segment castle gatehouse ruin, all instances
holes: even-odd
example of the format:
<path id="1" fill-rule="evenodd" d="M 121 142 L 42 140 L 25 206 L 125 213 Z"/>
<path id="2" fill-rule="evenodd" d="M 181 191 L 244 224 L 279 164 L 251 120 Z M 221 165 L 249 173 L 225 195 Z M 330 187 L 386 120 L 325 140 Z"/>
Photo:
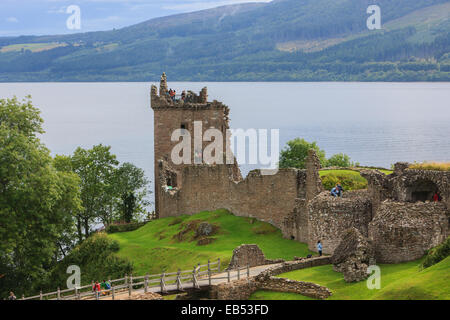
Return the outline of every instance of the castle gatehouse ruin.
<path id="1" fill-rule="evenodd" d="M 193 214 L 207 210 L 226 209 L 238 216 L 251 217 L 270 223 L 280 229 L 284 237 L 307 243 L 311 250 L 316 251 L 316 242 L 322 240 L 324 253 L 331 254 L 339 244 L 345 231 L 353 227 L 373 242 L 377 263 L 394 263 L 413 260 L 421 257 L 427 250 L 443 241 L 449 236 L 450 198 L 450 172 L 426 170 L 409 169 L 407 163 L 396 163 L 393 174 L 387 175 L 376 170 L 364 170 L 360 173 L 368 182 L 367 190 L 345 192 L 343 198 L 335 198 L 323 189 L 319 174 L 320 164 L 314 150 L 309 152 L 306 169 L 281 169 L 273 175 L 263 175 L 260 170 L 253 170 L 243 179 L 236 160 L 223 164 L 210 163 L 190 164 L 174 164 L 171 159 L 171 152 L 178 142 L 171 139 L 173 131 L 181 128 L 194 137 L 194 122 L 202 122 L 202 133 L 213 127 L 223 133 L 223 145 L 229 145 L 226 132 L 229 128 L 229 107 L 215 100 L 209 103 L 207 89 L 203 88 L 198 95 L 189 90 L 181 100 L 169 96 L 166 77 L 163 73 L 159 89 L 155 86 L 151 86 L 151 106 L 154 111 L 155 201 L 156 216 L 160 218 L 185 214 Z M 438 191 L 443 201 L 433 203 L 431 198 Z M 190 158 L 197 157 L 195 146 L 191 152 Z M 203 142 L 202 149 L 211 142 Z"/>

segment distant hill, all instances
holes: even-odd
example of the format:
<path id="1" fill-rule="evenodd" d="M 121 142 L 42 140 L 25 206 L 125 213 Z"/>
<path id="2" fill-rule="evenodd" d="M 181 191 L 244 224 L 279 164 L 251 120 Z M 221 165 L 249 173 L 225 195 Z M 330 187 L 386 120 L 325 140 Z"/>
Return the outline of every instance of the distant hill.
<path id="1" fill-rule="evenodd" d="M 276 0 L 269 3 L 252 3 L 233 5 L 154 19 L 118 30 L 54 36 L 31 36 L 0 38 L 0 81 L 142 81 L 157 80 L 162 71 L 166 71 L 173 80 L 186 81 L 450 81 L 450 0 Z M 366 26 L 367 7 L 375 3 L 381 7 L 382 30 L 369 31 Z"/>

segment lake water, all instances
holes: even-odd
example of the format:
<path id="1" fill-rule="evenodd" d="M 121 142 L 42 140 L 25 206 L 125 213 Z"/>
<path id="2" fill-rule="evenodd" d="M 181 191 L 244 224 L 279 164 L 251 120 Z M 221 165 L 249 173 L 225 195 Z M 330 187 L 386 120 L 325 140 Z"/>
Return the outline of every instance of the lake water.
<path id="1" fill-rule="evenodd" d="M 317 143 L 328 155 L 343 152 L 362 165 L 389 167 L 397 161 L 450 161 L 450 83 L 207 83 L 169 82 L 170 87 L 180 92 L 184 89 L 199 91 L 203 86 L 207 86 L 210 100 L 216 99 L 231 107 L 231 128 L 280 129 L 280 148 L 289 140 L 298 136 Z M 87 148 L 100 143 L 112 146 L 112 150 L 121 162 L 129 161 L 145 170 L 153 182 L 153 112 L 150 107 L 150 83 L 2 83 L 0 87 L 0 98 L 16 96 L 21 97 L 31 94 L 35 105 L 41 109 L 46 132 L 41 138 L 53 154 L 70 154 L 79 146 Z M 254 166 L 242 166 L 244 176 Z"/>

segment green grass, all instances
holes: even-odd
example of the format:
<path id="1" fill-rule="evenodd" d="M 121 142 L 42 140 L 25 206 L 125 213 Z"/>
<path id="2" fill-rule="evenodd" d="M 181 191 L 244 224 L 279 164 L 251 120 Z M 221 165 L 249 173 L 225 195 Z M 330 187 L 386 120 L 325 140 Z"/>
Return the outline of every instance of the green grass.
<path id="1" fill-rule="evenodd" d="M 345 191 L 360 190 L 367 188 L 367 180 L 361 176 L 359 171 L 354 170 L 350 169 L 337 169 L 333 170 L 322 170 L 318 172 L 322 180 L 322 184 L 326 190 L 331 190 L 338 182 L 342 185 Z M 380 169 L 378 170 L 388 175 L 393 171 Z"/>
<path id="2" fill-rule="evenodd" d="M 304 296 L 294 293 L 287 293 L 279 292 L 264 290 L 259 290 L 252 294 L 249 300 L 314 300 L 316 299 Z"/>
<path id="3" fill-rule="evenodd" d="M 267 258 L 272 259 L 282 258 L 292 260 L 294 256 L 305 256 L 312 253 L 307 248 L 306 244 L 291 240 L 282 238 L 281 231 L 271 225 L 252 218 L 236 217 L 224 209 L 211 212 L 202 212 L 191 216 L 187 215 L 159 219 L 148 223 L 135 231 L 111 234 L 107 236 L 118 241 L 120 246 L 119 256 L 128 258 L 133 262 L 135 274 L 142 275 L 146 273 L 159 273 L 164 270 L 168 272 L 176 271 L 177 269 L 188 270 L 198 263 L 206 263 L 208 259 L 214 260 L 218 258 L 222 259 L 222 266 L 227 266 L 231 258 L 233 249 L 242 244 L 257 244 L 263 251 Z M 193 239 L 194 231 L 187 232 L 183 241 L 175 240 L 174 236 L 179 233 L 186 224 L 193 221 L 206 221 L 219 227 L 218 233 L 212 236 L 215 240 L 207 245 L 197 245 L 197 241 Z"/>
<path id="4" fill-rule="evenodd" d="M 446 299 L 450 299 L 450 256 L 436 264 L 422 271 L 419 266 L 423 259 L 405 263 L 395 264 L 383 264 L 379 265 L 381 269 L 381 289 L 368 290 L 365 280 L 357 283 L 346 283 L 341 273 L 334 272 L 331 265 L 322 266 L 299 270 L 279 275 L 281 277 L 287 278 L 300 281 L 306 281 L 313 282 L 328 287 L 333 293 L 329 300 L 392 300 L 396 299 L 407 300 L 416 300 L 423 299 L 427 300 Z M 276 293 L 264 291 L 258 291 L 253 294 L 251 298 L 268 299 L 292 299 L 292 294 L 284 296 L 284 293 Z M 295 298 L 301 300 L 310 298 L 296 294 Z"/>
<path id="5" fill-rule="evenodd" d="M 28 44 L 16 44 L 7 46 L 0 48 L 0 52 L 18 52 L 22 50 L 29 50 L 32 52 L 39 52 L 53 49 L 58 47 L 65 46 L 67 45 L 63 43 L 30 43 Z"/>

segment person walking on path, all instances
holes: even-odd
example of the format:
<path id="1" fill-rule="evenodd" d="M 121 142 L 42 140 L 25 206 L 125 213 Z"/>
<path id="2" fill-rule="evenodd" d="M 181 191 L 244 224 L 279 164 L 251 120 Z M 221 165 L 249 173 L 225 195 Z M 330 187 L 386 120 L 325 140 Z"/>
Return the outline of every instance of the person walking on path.
<path id="1" fill-rule="evenodd" d="M 320 240 L 317 242 L 317 249 L 320 257 L 321 255 L 322 257 L 322 244 Z"/>

